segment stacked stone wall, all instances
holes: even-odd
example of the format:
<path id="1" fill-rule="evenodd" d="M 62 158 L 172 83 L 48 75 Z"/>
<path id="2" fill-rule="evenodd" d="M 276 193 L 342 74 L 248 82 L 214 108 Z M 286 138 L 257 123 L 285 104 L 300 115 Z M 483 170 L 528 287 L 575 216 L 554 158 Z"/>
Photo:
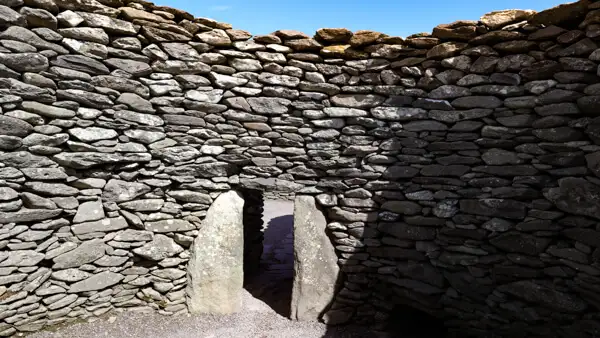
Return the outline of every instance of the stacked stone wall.
<path id="1" fill-rule="evenodd" d="M 0 337 L 101 315 L 116 309 L 159 312 L 168 315 L 185 313 L 186 269 L 190 245 L 200 230 L 207 209 L 218 195 L 229 190 L 257 190 L 277 199 L 312 194 L 326 211 L 341 270 L 341 289 L 324 318 L 327 323 L 384 323 L 393 306 L 403 303 L 437 316 L 457 335 L 590 337 L 600 332 L 600 119 L 600 1 L 580 1 L 543 11 L 509 10 L 486 14 L 478 21 L 462 21 L 436 26 L 432 32 L 401 38 L 370 31 L 320 29 L 314 37 L 286 29 L 259 37 L 225 24 L 140 0 L 0 0 Z M 246 211 L 259 228 L 260 198 L 255 198 Z"/>

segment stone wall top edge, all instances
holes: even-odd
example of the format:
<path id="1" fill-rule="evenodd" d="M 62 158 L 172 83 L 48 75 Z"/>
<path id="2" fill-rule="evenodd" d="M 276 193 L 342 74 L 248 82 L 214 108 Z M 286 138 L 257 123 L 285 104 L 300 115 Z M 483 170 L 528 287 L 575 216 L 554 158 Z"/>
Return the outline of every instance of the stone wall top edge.
<path id="1" fill-rule="evenodd" d="M 227 47 L 214 42 L 221 36 L 234 42 L 253 41 L 262 44 L 283 44 L 295 52 L 319 52 L 323 57 L 330 58 L 363 59 L 371 57 L 382 57 L 387 59 L 426 56 L 431 59 L 429 52 L 439 44 L 454 42 L 466 42 L 470 43 L 484 35 L 496 30 L 533 32 L 540 28 L 559 24 L 564 26 L 573 23 L 575 28 L 583 28 L 596 21 L 587 19 L 595 9 L 600 9 L 600 3 L 596 0 L 584 0 L 563 4 L 538 12 L 533 10 L 511 9 L 495 11 L 485 14 L 478 20 L 461 20 L 434 27 L 431 33 L 419 33 L 410 35 L 405 38 L 368 30 L 360 30 L 353 32 L 345 28 L 321 28 L 312 36 L 296 30 L 281 29 L 266 35 L 253 35 L 249 32 L 239 29 L 234 29 L 231 24 L 204 17 L 197 17 L 186 11 L 141 0 L 57 0 L 48 9 L 61 12 L 66 10 L 99 14 L 134 23 L 132 32 L 149 35 L 148 30 L 166 31 L 172 34 L 162 34 L 155 42 L 199 41 L 218 47 Z M 1 6 L 18 7 L 25 5 L 42 8 L 41 2 L 16 0 L 0 2 Z"/>

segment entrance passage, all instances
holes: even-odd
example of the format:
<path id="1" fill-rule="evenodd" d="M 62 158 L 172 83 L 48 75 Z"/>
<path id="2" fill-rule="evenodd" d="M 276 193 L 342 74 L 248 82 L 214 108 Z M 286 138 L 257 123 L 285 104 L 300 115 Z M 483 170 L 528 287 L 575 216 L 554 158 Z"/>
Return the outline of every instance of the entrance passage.
<path id="1" fill-rule="evenodd" d="M 188 284 L 186 288 L 186 301 L 191 314 L 228 314 L 242 311 L 243 296 L 251 294 L 254 300 L 260 300 L 280 315 L 294 320 L 307 321 L 318 321 L 330 305 L 337 289 L 339 270 L 335 250 L 327 232 L 327 221 L 313 196 L 297 196 L 294 201 L 264 201 L 259 191 L 245 191 L 241 193 L 230 191 L 219 196 L 212 204 L 193 244 L 188 265 Z"/>
<path id="2" fill-rule="evenodd" d="M 290 317 L 290 304 L 291 300 L 294 269 L 294 214 L 294 201 L 265 200 L 263 208 L 263 248 L 258 269 L 251 274 L 246 276 L 245 287 L 255 298 L 259 299 L 268 305 L 279 314 L 286 317 Z"/>

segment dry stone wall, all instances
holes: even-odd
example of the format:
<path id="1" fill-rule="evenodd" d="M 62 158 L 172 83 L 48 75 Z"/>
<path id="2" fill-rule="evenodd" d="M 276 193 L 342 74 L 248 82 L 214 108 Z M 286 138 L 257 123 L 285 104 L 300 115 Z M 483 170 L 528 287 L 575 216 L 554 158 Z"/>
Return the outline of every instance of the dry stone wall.
<path id="1" fill-rule="evenodd" d="M 436 27 L 432 33 L 400 38 L 375 32 L 320 29 L 313 38 L 296 31 L 282 30 L 258 37 L 225 24 L 140 0 L 0 0 L 0 337 L 104 314 L 110 310 L 155 311 L 168 315 L 185 313 L 186 268 L 193 239 L 201 232 L 206 210 L 221 193 L 232 190 L 259 191 L 269 196 L 313 195 L 324 210 L 341 269 L 339 293 L 323 319 L 329 323 L 384 323 L 394 304 L 406 304 L 439 317 L 456 336 L 591 336 L 600 332 L 600 228 L 600 78 L 600 2 L 581 1 L 540 12 L 513 10 L 487 14 L 478 21 L 460 21 Z M 260 198 L 253 197 L 248 210 L 253 228 L 260 227 Z"/>

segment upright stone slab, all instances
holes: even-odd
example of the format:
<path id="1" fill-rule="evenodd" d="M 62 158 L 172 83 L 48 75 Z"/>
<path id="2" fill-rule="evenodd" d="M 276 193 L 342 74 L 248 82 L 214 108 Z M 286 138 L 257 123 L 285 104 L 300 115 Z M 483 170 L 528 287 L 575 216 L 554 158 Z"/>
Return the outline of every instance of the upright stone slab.
<path id="1" fill-rule="evenodd" d="M 188 310 L 193 314 L 228 314 L 240 311 L 244 275 L 243 274 L 243 254 L 244 250 L 243 235 L 243 215 L 244 199 L 238 192 L 230 191 L 220 195 L 210 207 L 191 249 L 191 257 L 188 264 L 188 283 L 186 291 Z"/>
<path id="2" fill-rule="evenodd" d="M 339 268 L 334 247 L 326 232 L 327 221 L 324 214 L 317 207 L 315 198 L 311 196 L 299 196 L 295 198 L 294 215 L 294 275 L 291 306 L 291 316 L 292 320 L 309 321 L 314 321 L 318 320 L 334 299 L 339 272 Z"/>

